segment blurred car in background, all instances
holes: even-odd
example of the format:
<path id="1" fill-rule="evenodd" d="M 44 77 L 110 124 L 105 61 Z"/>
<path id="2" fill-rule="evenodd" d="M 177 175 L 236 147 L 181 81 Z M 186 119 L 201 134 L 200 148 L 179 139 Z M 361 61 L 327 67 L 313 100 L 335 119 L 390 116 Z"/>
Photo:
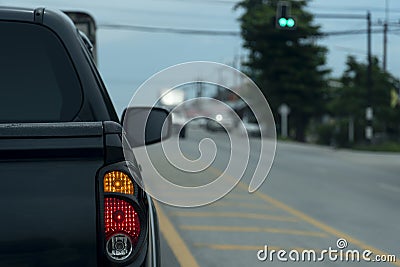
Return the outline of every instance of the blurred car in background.
<path id="1" fill-rule="evenodd" d="M 237 123 L 234 116 L 231 112 L 227 111 L 220 111 L 222 112 L 217 112 L 214 119 L 208 119 L 206 125 L 206 129 L 210 131 L 221 131 L 225 129 L 225 130 L 229 131 L 233 129 L 237 126 Z"/>
<path id="2" fill-rule="evenodd" d="M 171 110 L 172 122 L 172 132 L 178 134 L 179 137 L 184 138 L 186 137 L 186 127 L 185 123 L 187 122 L 187 117 L 184 111 L 180 109 L 176 109 L 172 111 Z"/>
<path id="3" fill-rule="evenodd" d="M 244 112 L 243 115 L 242 120 L 244 127 L 247 132 L 248 135 L 251 136 L 259 136 L 261 135 L 261 131 L 260 126 L 253 112 Z"/>

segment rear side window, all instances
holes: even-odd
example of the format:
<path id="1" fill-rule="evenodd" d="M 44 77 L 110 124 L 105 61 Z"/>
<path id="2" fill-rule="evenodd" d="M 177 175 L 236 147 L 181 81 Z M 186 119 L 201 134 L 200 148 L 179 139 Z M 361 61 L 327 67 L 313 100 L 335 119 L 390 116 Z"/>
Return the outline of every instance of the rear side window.
<path id="1" fill-rule="evenodd" d="M 40 25 L 27 23 L 9 22 L 0 21 L 0 34 L 1 38 L 0 47 L 0 122 L 4 123 L 17 122 L 47 122 L 70 121 L 76 116 L 80 109 L 83 99 L 81 86 L 76 72 L 64 46 L 56 35 L 50 30 Z"/>

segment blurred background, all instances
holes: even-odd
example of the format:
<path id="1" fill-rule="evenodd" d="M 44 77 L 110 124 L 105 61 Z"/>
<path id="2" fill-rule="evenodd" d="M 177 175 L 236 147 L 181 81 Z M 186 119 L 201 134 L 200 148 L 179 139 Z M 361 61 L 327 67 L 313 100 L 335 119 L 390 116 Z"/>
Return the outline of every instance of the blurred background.
<path id="1" fill-rule="evenodd" d="M 337 238 L 346 238 L 351 248 L 362 250 L 369 249 L 375 254 L 391 254 L 399 256 L 398 234 L 400 230 L 398 207 L 400 203 L 400 107 L 399 94 L 400 86 L 400 2 L 395 0 L 311 1 L 246 0 L 242 1 L 217 0 L 77 1 L 8 1 L 0 0 L 0 5 L 19 6 L 46 6 L 68 11 L 85 11 L 96 20 L 96 55 L 99 68 L 117 110 L 120 115 L 140 85 L 157 72 L 176 64 L 191 61 L 214 61 L 234 67 L 246 73 L 259 87 L 267 99 L 274 115 L 278 140 L 275 161 L 267 180 L 256 194 L 248 194 L 247 185 L 262 153 L 267 153 L 260 148 L 260 133 L 265 125 L 259 124 L 254 116 L 236 95 L 221 87 L 203 83 L 194 83 L 178 88 L 161 99 L 158 104 L 171 110 L 185 100 L 201 96 L 211 97 L 223 101 L 239 115 L 250 138 L 251 152 L 249 164 L 242 183 L 224 198 L 208 206 L 194 209 L 179 209 L 158 203 L 163 266 L 262 266 L 266 264 L 277 266 L 284 264 L 279 262 L 259 262 L 256 252 L 268 245 L 273 249 L 313 249 L 320 250 L 335 246 Z M 183 154 L 192 159 L 199 157 L 198 143 L 205 137 L 210 137 L 216 142 L 219 154 L 212 166 L 199 176 L 194 177 L 172 169 L 160 158 L 159 164 L 175 183 L 194 186 L 215 179 L 225 167 L 230 154 L 229 134 L 244 135 L 236 129 L 237 123 L 227 111 L 193 105 L 174 111 L 174 123 Z M 200 113 L 215 117 L 215 121 L 199 120 L 184 126 L 184 122 Z M 314 265 L 341 266 L 345 263 L 325 261 Z M 160 91 L 147 96 L 155 100 L 165 93 Z M 398 262 L 379 263 L 379 266 L 400 266 Z M 233 85 L 245 89 L 247 85 L 238 80 Z M 222 70 L 219 75 L 222 83 L 226 79 Z M 350 264 L 364 266 L 363 262 Z M 299 266 L 310 266 L 303 262 Z"/>
<path id="2" fill-rule="evenodd" d="M 307 141 L 336 146 L 363 148 L 366 142 L 371 140 L 381 144 L 376 149 L 399 150 L 396 136 L 399 132 L 399 126 L 392 122 L 398 119 L 398 101 L 400 68 L 398 43 L 400 36 L 400 3 L 393 1 L 360 0 L 351 2 L 342 0 L 331 3 L 320 1 L 294 1 L 289 11 L 296 19 L 295 30 L 276 29 L 277 1 L 245 1 L 240 6 L 238 1 L 213 0 L 205 1 L 156 0 L 152 1 L 98 1 L 94 2 L 70 1 L 3 1 L 1 5 L 40 6 L 56 7 L 65 10 L 86 11 L 95 18 L 97 25 L 98 65 L 120 114 L 137 88 L 152 75 L 165 68 L 180 63 L 199 60 L 219 62 L 232 66 L 247 73 L 264 92 L 273 109 L 279 135 L 282 129 L 279 107 L 285 103 L 292 111 L 288 119 L 288 132 L 283 136 L 300 141 Z M 371 38 L 370 65 L 368 60 L 367 12 L 370 12 Z M 371 123 L 367 121 L 365 109 L 373 106 L 374 119 Z M 366 126 L 373 125 L 373 135 L 366 139 Z M 376 78 L 369 81 L 367 75 L 368 64 L 372 68 L 370 76 Z M 298 81 L 303 81 L 303 89 L 293 88 Z M 264 66 L 274 66 L 270 70 Z"/>

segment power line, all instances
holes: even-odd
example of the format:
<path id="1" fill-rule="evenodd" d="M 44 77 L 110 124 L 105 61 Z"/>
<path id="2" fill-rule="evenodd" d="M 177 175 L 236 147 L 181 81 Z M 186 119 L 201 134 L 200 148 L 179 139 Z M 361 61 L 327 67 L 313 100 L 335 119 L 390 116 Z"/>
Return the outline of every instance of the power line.
<path id="1" fill-rule="evenodd" d="M 134 25 L 112 24 L 99 24 L 98 27 L 102 29 L 110 30 L 112 29 L 143 32 L 163 33 L 167 33 L 187 35 L 195 35 L 218 36 L 239 36 L 241 35 L 240 31 L 228 30 L 212 30 L 175 28 L 160 27 L 152 26 Z M 353 35 L 366 34 L 368 30 L 364 29 L 353 29 L 355 30 L 334 31 L 322 33 L 322 34 L 317 36 L 328 37 L 334 36 Z M 371 33 L 383 33 L 383 29 L 373 29 Z M 391 30 L 390 32 L 394 31 L 398 32 L 400 29 L 398 30 Z"/>
<path id="2" fill-rule="evenodd" d="M 400 37 L 400 31 L 395 31 L 397 32 L 389 32 L 390 34 Z"/>
<path id="3" fill-rule="evenodd" d="M 326 13 L 322 13 L 320 14 L 314 14 L 315 19 L 316 18 L 333 19 L 355 19 L 357 20 L 362 19 L 366 19 L 366 15 L 360 14 L 338 14 Z"/>
<path id="4" fill-rule="evenodd" d="M 194 35 L 229 36 L 240 36 L 240 31 L 220 30 L 212 30 L 190 29 L 172 28 L 156 27 L 150 26 L 134 25 L 130 25 L 108 24 L 101 24 L 97 26 L 100 28 L 107 29 L 127 30 L 130 31 L 148 32 L 165 33 L 169 33 L 189 35 Z"/>
<path id="5" fill-rule="evenodd" d="M 349 35 L 354 35 L 363 34 L 367 34 L 367 30 L 365 29 L 361 30 L 353 30 L 337 31 L 322 33 L 323 36 L 332 36 Z M 370 31 L 372 32 L 370 33 L 382 33 L 385 31 L 382 29 L 374 29 Z M 400 29 L 398 30 L 393 30 L 389 32 L 398 32 Z"/>
<path id="6" fill-rule="evenodd" d="M 379 12 L 384 13 L 386 12 L 386 8 L 384 7 L 380 7 L 374 6 L 376 7 L 371 6 L 367 7 L 353 6 L 354 7 L 348 6 L 340 6 L 342 7 L 330 5 L 325 6 L 319 5 L 309 5 L 308 8 L 309 9 L 327 10 L 344 11 L 353 11 L 366 12 L 364 11 L 369 10 L 372 12 Z M 390 11 L 390 13 L 399 13 L 400 11 L 400 9 L 398 8 L 391 8 Z"/>
<path id="7" fill-rule="evenodd" d="M 206 3 L 219 4 L 223 4 L 236 5 L 239 1 L 220 0 L 219 0 L 157 0 L 155 1 L 166 2 L 177 2 L 194 3 Z"/>
<path id="8" fill-rule="evenodd" d="M 380 12 L 385 13 L 386 11 L 386 7 L 371 6 L 367 7 L 353 6 L 345 6 L 323 5 L 319 5 L 312 4 L 307 7 L 310 9 L 328 10 L 347 11 L 357 11 L 364 12 L 367 10 L 369 10 L 373 12 Z M 167 2 L 175 2 L 196 3 L 202 3 L 223 4 L 234 5 L 240 2 L 239 0 L 235 1 L 236 0 L 156 0 L 154 1 Z M 390 13 L 400 13 L 400 8 L 393 8 L 395 9 L 390 9 Z"/>

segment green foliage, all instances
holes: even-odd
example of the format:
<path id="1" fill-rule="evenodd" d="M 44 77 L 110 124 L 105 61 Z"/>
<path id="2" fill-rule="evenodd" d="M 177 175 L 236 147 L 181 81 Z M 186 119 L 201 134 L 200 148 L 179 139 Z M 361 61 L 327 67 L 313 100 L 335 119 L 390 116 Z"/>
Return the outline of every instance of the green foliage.
<path id="1" fill-rule="evenodd" d="M 250 52 L 247 64 L 248 70 L 248 75 L 253 78 L 271 104 L 275 117 L 279 119 L 277 112 L 279 104 L 285 103 L 290 106 L 291 110 L 289 127 L 296 127 L 289 132 L 296 132 L 295 140 L 304 141 L 306 127 L 310 119 L 315 115 L 319 115 L 324 108 L 323 95 L 323 90 L 326 86 L 326 75 L 330 72 L 325 68 L 327 48 L 315 44 L 315 39 L 321 36 L 319 26 L 313 25 L 313 15 L 306 11 L 307 1 L 292 1 L 291 13 L 296 18 L 297 28 L 293 30 L 283 30 L 277 29 L 275 19 L 278 0 L 244 0 L 236 6 L 244 9 L 244 13 L 239 19 L 241 23 L 241 31 L 244 42 L 244 47 Z"/>
<path id="2" fill-rule="evenodd" d="M 363 142 L 363 132 L 366 124 L 365 115 L 365 110 L 368 105 L 367 70 L 367 64 L 359 62 L 353 57 L 349 56 L 346 63 L 347 67 L 340 79 L 342 86 L 334 89 L 331 92 L 329 108 L 335 117 L 342 120 L 352 116 L 355 122 L 355 127 L 358 132 L 356 142 Z M 399 86 L 399 81 L 395 79 L 392 75 L 382 70 L 377 59 L 375 57 L 372 61 L 372 85 L 370 98 L 374 113 L 374 118 L 373 122 L 374 132 L 388 134 L 389 137 L 394 136 L 399 134 L 399 130 L 400 112 L 399 107 L 391 107 L 391 91 Z"/>
<path id="3" fill-rule="evenodd" d="M 317 143 L 323 145 L 332 145 L 333 141 L 333 135 L 335 127 L 335 125 L 331 123 L 329 124 L 322 124 L 318 125 L 317 130 L 316 128 L 317 136 L 318 136 Z"/>

